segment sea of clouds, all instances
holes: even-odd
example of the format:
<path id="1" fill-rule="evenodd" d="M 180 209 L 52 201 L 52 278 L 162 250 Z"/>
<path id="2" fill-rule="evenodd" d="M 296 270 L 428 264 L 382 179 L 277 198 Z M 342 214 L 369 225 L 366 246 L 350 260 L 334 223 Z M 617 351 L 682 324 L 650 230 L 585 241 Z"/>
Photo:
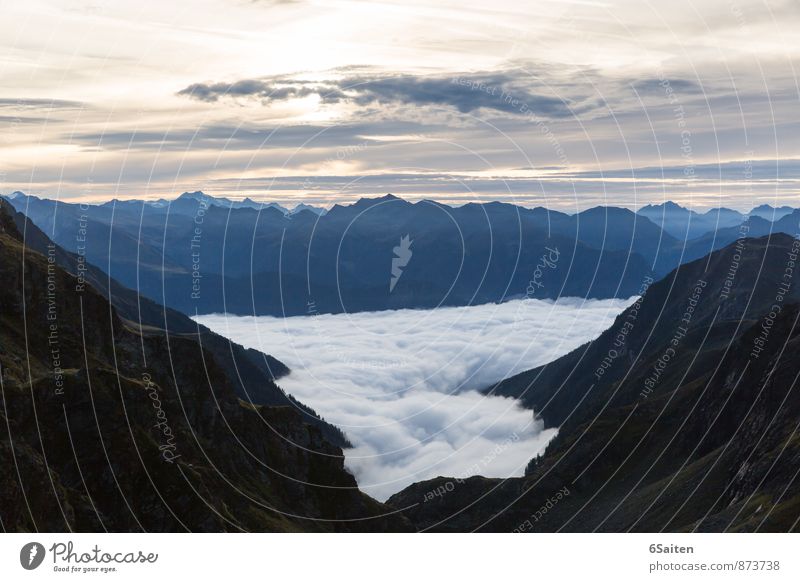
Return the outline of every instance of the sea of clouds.
<path id="1" fill-rule="evenodd" d="M 519 372 L 544 364 L 598 336 L 632 300 L 591 300 L 563 298 L 556 302 L 528 299 L 479 306 L 283 318 L 206 315 L 194 319 L 234 341 L 277 357 L 291 368 L 291 374 L 278 382 L 284 389 L 344 430 L 355 447 L 346 451 L 346 465 L 355 475 L 362 490 L 382 501 L 411 483 L 439 476 L 464 477 L 477 474 L 490 477 L 521 476 L 528 461 L 543 449 L 557 431 L 545 428 L 532 412 L 519 406 L 514 399 L 482 396 L 477 389 Z"/>

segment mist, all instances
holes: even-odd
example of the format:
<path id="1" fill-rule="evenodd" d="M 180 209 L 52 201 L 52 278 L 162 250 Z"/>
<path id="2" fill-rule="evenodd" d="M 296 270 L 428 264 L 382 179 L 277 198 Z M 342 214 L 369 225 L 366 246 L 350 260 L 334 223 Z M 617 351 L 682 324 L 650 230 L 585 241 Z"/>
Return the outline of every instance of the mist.
<path id="1" fill-rule="evenodd" d="M 545 428 L 532 411 L 520 407 L 515 399 L 481 395 L 478 389 L 509 376 L 551 361 L 599 335 L 632 300 L 591 300 L 564 298 L 554 301 L 528 299 L 478 306 L 282 318 L 209 315 L 195 317 L 197 321 L 234 341 L 277 357 L 291 368 L 291 374 L 278 382 L 286 391 L 313 408 L 328 421 L 342 428 L 355 447 L 345 451 L 347 468 L 355 475 L 362 490 L 381 501 L 412 483 L 439 476 L 464 478 L 473 475 L 504 478 L 522 475 L 527 462 L 543 450 L 557 430 Z"/>

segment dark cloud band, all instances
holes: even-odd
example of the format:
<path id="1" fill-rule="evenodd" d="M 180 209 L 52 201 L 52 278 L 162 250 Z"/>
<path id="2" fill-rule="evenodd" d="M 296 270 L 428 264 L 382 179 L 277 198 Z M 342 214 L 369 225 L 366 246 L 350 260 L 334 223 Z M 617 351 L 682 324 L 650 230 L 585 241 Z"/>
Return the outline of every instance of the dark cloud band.
<path id="1" fill-rule="evenodd" d="M 488 109 L 514 115 L 522 115 L 531 112 L 549 117 L 565 117 L 572 114 L 570 104 L 559 97 L 544 95 L 520 84 L 518 76 L 505 73 L 482 75 L 467 75 L 443 77 L 403 75 L 385 77 L 355 76 L 335 81 L 315 82 L 280 79 L 245 79 L 230 83 L 195 83 L 178 92 L 179 95 L 207 102 L 215 102 L 225 98 L 247 98 L 259 100 L 265 104 L 316 95 L 326 104 L 349 102 L 360 106 L 398 104 L 416 106 L 439 106 L 452 107 L 462 113 L 470 113 L 480 109 Z"/>

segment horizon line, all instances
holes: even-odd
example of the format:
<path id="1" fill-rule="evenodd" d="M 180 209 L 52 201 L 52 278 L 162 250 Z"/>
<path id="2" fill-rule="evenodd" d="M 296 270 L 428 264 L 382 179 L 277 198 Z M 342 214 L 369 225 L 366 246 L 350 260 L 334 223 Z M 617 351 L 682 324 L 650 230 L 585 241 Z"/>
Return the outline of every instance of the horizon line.
<path id="1" fill-rule="evenodd" d="M 254 194 L 234 195 L 217 195 L 208 193 L 202 190 L 187 190 L 170 198 L 163 196 L 156 197 L 106 198 L 93 198 L 89 200 L 70 199 L 66 200 L 56 197 L 28 194 L 21 190 L 15 190 L 8 194 L 0 194 L 5 200 L 12 200 L 16 194 L 41 200 L 49 200 L 66 204 L 100 206 L 114 202 L 142 202 L 152 204 L 158 202 L 172 203 L 182 198 L 196 193 L 217 200 L 238 203 L 248 201 L 267 207 L 276 205 L 286 210 L 293 210 L 301 205 L 328 211 L 335 206 L 349 207 L 365 200 L 372 201 L 390 197 L 411 204 L 430 202 L 455 208 L 459 208 L 472 204 L 482 205 L 495 204 L 505 204 L 531 210 L 539 208 L 568 215 L 576 214 L 597 208 L 613 208 L 626 209 L 636 213 L 650 206 L 666 206 L 671 204 L 683 209 L 700 215 L 719 210 L 728 210 L 747 216 L 757 209 L 766 206 L 773 209 L 790 208 L 797 211 L 800 207 L 786 203 L 776 206 L 766 202 L 752 207 L 747 212 L 726 206 L 688 206 L 670 199 L 655 203 L 651 201 L 641 205 L 637 203 L 629 204 L 623 202 L 590 206 L 572 213 L 542 205 L 528 206 L 521 203 L 506 200 L 486 199 L 455 203 L 429 197 L 405 197 L 390 193 L 362 196 L 354 200 L 333 203 L 327 205 L 300 200 L 284 201 L 274 199 L 263 199 Z M 702 208 L 705 212 L 697 211 Z"/>

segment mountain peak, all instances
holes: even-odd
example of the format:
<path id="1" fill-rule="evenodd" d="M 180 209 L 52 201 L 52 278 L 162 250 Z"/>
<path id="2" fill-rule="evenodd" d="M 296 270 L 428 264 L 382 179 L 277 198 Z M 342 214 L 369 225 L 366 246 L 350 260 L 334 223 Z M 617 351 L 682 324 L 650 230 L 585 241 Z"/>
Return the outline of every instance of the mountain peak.
<path id="1" fill-rule="evenodd" d="M 644 211 L 649 211 L 692 212 L 692 211 L 685 207 L 673 201 L 669 200 L 665 202 L 660 204 L 649 204 L 639 209 L 640 213 Z"/>
<path id="2" fill-rule="evenodd" d="M 17 201 L 17 202 L 29 200 L 34 200 L 32 201 L 41 200 L 36 196 L 28 195 L 21 191 L 15 191 L 10 194 L 2 196 L 0 198 L 4 199 L 8 201 Z"/>
<path id="3" fill-rule="evenodd" d="M 365 197 L 358 200 L 356 204 L 363 202 L 361 201 L 372 202 L 385 202 L 401 200 L 402 199 L 390 193 L 388 193 L 383 196 L 371 198 Z"/>
<path id="4" fill-rule="evenodd" d="M 771 221 L 776 221 L 781 219 L 788 215 L 792 214 L 796 210 L 788 206 L 784 206 L 776 207 L 769 204 L 762 204 L 751 209 L 751 211 L 746 215 L 751 219 L 755 217 L 759 217 Z"/>
<path id="5" fill-rule="evenodd" d="M 355 207 L 369 207 L 378 204 L 397 201 L 399 202 L 408 203 L 406 201 L 388 192 L 386 195 L 380 197 L 370 198 L 365 197 L 360 199 L 352 205 Z"/>
<path id="6" fill-rule="evenodd" d="M 596 206 L 587 209 L 577 214 L 577 216 L 592 216 L 602 214 L 623 216 L 621 215 L 633 215 L 633 212 L 626 208 L 610 206 Z"/>
<path id="7" fill-rule="evenodd" d="M 308 211 L 319 216 L 323 216 L 327 213 L 326 209 L 303 203 L 298 203 L 290 212 L 289 210 L 287 214 L 294 215 L 304 211 Z"/>
<path id="8" fill-rule="evenodd" d="M 193 192 L 185 192 L 180 195 L 176 200 L 193 200 L 202 201 L 207 200 L 212 197 L 208 195 L 203 192 L 198 190 Z"/>
<path id="9" fill-rule="evenodd" d="M 0 198 L 0 233 L 5 234 L 17 240 L 22 240 L 22 237 L 16 224 L 15 219 L 17 212 L 10 202 L 1 197 Z"/>
<path id="10" fill-rule="evenodd" d="M 717 208 L 712 208 L 706 211 L 704 214 L 710 216 L 717 214 L 721 216 L 735 216 L 743 220 L 744 216 L 737 211 L 724 207 L 715 207 Z"/>

